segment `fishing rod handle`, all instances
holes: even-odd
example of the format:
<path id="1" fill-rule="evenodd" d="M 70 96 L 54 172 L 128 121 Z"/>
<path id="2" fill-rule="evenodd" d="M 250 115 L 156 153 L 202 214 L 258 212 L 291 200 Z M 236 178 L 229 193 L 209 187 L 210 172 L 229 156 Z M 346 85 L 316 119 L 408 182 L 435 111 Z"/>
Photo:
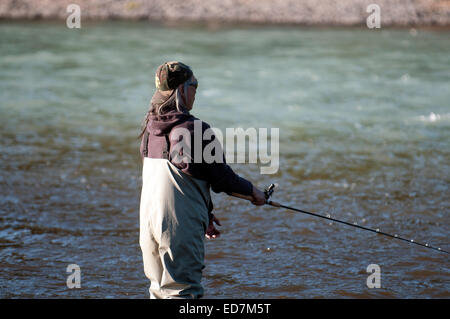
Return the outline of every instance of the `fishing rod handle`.
<path id="1" fill-rule="evenodd" d="M 237 193 L 232 192 L 230 195 L 234 197 L 235 197 L 248 200 L 249 201 L 253 201 L 253 196 L 248 195 L 244 195 Z"/>
<path id="2" fill-rule="evenodd" d="M 281 207 L 281 204 L 277 202 L 272 201 L 268 201 L 267 204 L 275 207 Z"/>

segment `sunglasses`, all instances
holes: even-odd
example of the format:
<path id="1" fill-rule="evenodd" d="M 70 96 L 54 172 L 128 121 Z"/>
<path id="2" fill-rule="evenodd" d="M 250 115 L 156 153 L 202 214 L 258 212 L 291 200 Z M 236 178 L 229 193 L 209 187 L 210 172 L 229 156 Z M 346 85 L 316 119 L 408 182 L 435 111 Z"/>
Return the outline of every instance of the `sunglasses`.
<path id="1" fill-rule="evenodd" d="M 198 87 L 198 82 L 197 80 L 191 81 L 193 80 L 189 80 L 187 83 L 188 86 L 193 86 L 196 90 Z"/>

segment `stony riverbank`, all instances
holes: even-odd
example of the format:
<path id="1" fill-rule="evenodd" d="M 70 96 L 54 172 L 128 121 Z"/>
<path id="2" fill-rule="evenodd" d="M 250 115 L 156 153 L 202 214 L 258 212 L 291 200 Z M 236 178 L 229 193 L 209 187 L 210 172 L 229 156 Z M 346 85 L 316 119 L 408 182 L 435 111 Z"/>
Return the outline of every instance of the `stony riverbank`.
<path id="1" fill-rule="evenodd" d="M 178 22 L 260 23 L 315 25 L 364 25 L 369 14 L 366 10 L 367 6 L 372 3 L 378 4 L 381 9 L 381 26 L 450 26 L 450 0 L 319 0 L 207 0 L 76 0 L 0 0 L 0 19 L 66 19 L 68 15 L 66 9 L 69 4 L 74 3 L 80 6 L 82 19 L 90 20 L 119 19 L 133 19 Z"/>

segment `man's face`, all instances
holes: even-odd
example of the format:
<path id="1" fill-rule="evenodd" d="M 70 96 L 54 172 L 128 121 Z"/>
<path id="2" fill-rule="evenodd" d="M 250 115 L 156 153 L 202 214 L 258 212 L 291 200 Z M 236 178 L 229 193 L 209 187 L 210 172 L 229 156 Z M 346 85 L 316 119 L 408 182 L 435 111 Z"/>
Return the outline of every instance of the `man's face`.
<path id="1" fill-rule="evenodd" d="M 186 106 L 187 109 L 190 110 L 193 108 L 193 104 L 194 104 L 197 86 L 192 84 L 188 86 L 187 91 Z M 196 80 L 195 76 L 192 76 L 191 81 L 193 83 L 197 83 L 197 78 Z"/>

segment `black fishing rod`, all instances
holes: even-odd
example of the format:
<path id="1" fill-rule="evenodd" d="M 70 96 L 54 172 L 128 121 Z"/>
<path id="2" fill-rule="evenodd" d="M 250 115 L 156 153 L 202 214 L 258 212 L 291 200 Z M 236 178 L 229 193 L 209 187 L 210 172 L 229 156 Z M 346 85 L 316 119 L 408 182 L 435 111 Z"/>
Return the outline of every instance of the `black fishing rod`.
<path id="1" fill-rule="evenodd" d="M 318 214 L 287 206 L 271 200 L 270 199 L 273 193 L 276 184 L 272 184 L 266 188 L 264 192 L 266 200 L 266 204 L 275 207 L 282 208 L 309 215 L 329 220 L 335 222 L 343 224 L 361 229 L 383 235 L 393 238 L 401 240 L 413 244 L 418 245 L 423 247 L 450 254 L 450 252 L 442 249 L 439 247 L 434 247 L 426 243 L 421 243 L 416 241 L 412 239 L 410 240 L 402 237 L 396 234 L 393 235 L 385 232 L 383 232 L 378 229 L 374 229 L 367 227 L 361 226 L 356 223 L 352 223 L 333 218 L 330 216 L 325 216 Z M 252 196 L 248 196 L 235 193 L 231 193 L 232 196 L 252 201 Z"/>

